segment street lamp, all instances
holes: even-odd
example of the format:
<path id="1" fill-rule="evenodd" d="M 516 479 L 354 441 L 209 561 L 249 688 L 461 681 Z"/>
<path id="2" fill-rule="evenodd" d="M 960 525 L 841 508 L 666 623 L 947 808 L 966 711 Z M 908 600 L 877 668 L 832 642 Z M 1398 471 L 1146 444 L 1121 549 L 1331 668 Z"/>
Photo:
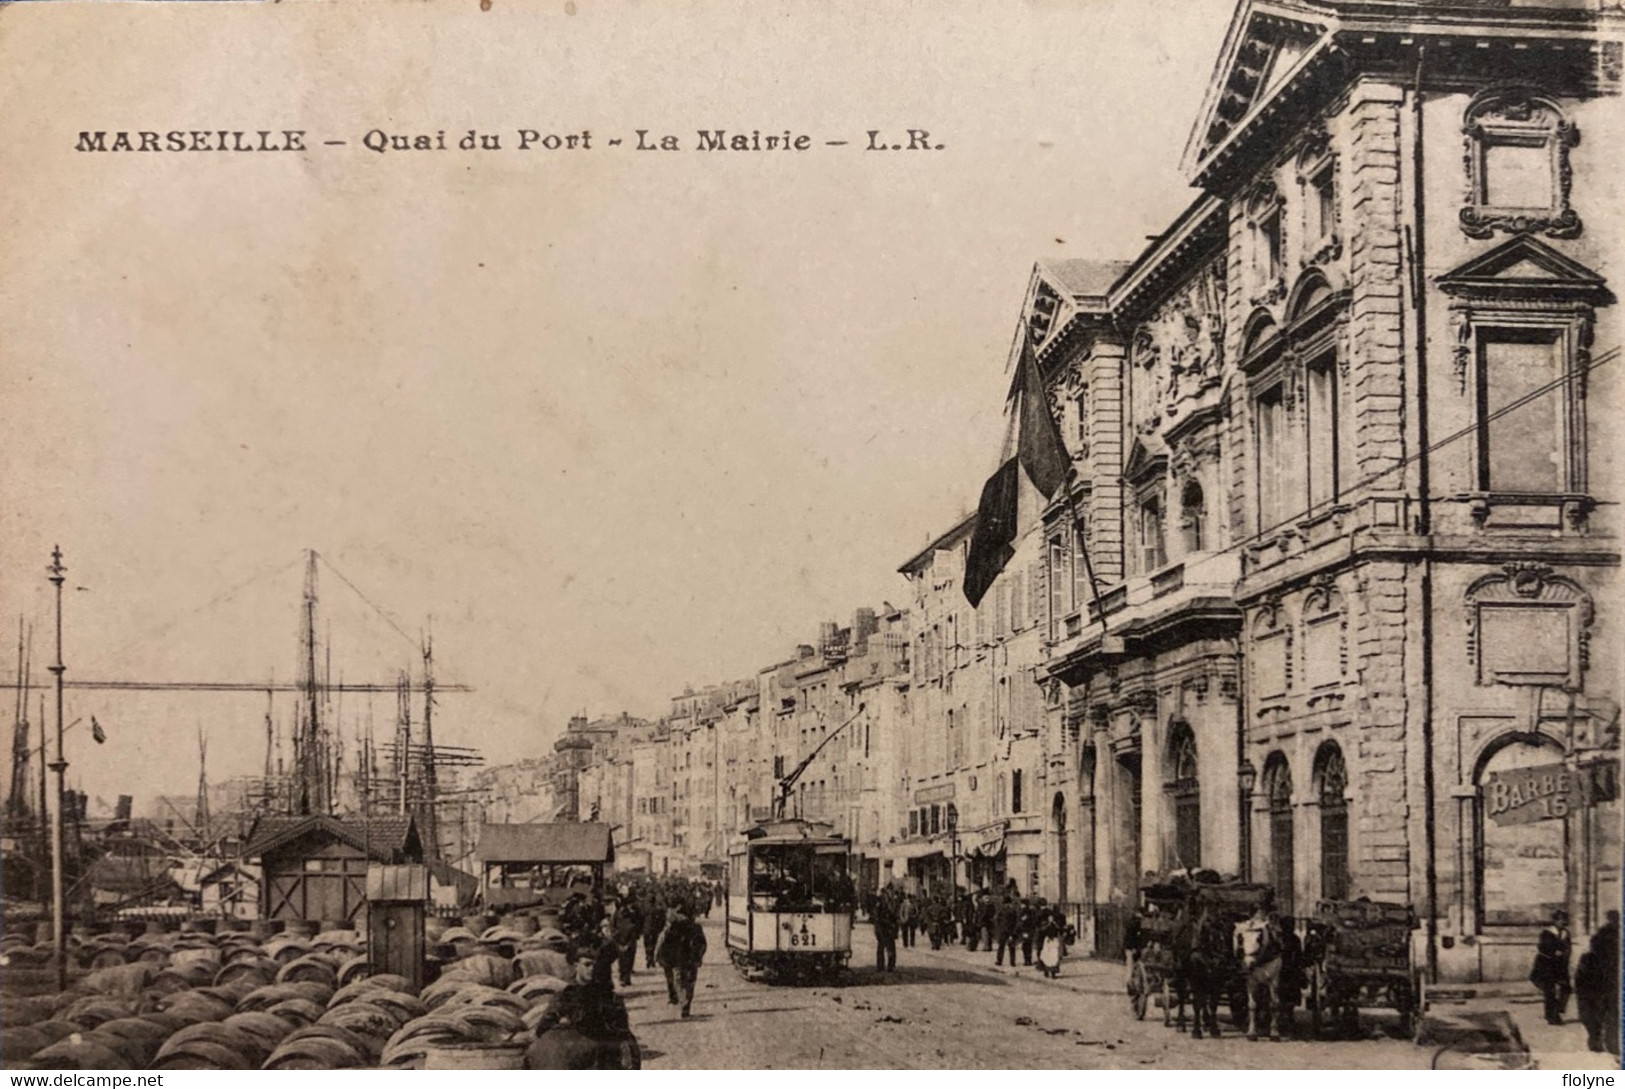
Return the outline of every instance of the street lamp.
<path id="1" fill-rule="evenodd" d="M 957 834 L 958 815 L 957 808 L 953 803 L 949 803 L 947 807 L 946 819 L 948 832 L 950 837 L 950 890 L 957 890 L 957 862 L 959 854 L 959 842 Z"/>
<path id="2" fill-rule="evenodd" d="M 1244 760 L 1238 771 L 1238 780 L 1240 804 L 1240 832 L 1241 878 L 1250 882 L 1252 874 L 1251 849 L 1251 825 L 1250 818 L 1252 794 L 1257 781 L 1258 772 L 1250 760 Z"/>

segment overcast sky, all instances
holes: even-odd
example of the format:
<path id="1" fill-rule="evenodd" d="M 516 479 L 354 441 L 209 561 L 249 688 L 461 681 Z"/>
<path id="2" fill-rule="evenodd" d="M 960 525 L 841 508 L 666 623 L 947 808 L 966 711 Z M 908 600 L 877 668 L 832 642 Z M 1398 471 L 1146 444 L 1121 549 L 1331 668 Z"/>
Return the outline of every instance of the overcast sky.
<path id="1" fill-rule="evenodd" d="M 49 657 L 48 551 L 65 548 L 69 678 L 290 681 L 296 669 L 302 549 L 320 552 L 323 629 L 338 677 L 391 683 L 431 625 L 440 675 L 478 689 L 443 702 L 436 734 L 503 761 L 544 752 L 571 712 L 657 714 L 681 687 L 749 675 L 860 605 L 907 599 L 897 566 L 969 509 L 999 450 L 1004 367 L 1031 266 L 1039 256 L 1131 258 L 1193 198 L 1176 166 L 1233 5 L 1228 0 L 984 2 L 601 2 L 469 3 L 10 5 L 0 11 L 0 228 L 8 241 L 0 291 L 0 631 L 34 623 L 36 681 Z M 70 779 L 97 797 L 193 790 L 199 729 L 208 735 L 211 779 L 258 770 L 265 696 L 69 694 L 68 719 L 96 714 L 109 743 L 70 733 Z M 308 129 L 308 154 L 75 153 L 79 129 Z M 465 133 L 498 133 L 503 151 L 371 153 L 358 145 L 367 131 Z M 805 154 L 694 151 L 699 128 L 811 134 Z M 929 128 L 941 152 L 863 153 L 866 129 Z M 519 127 L 593 134 L 593 151 L 511 151 Z M 344 729 L 388 728 L 394 700 L 347 699 Z M 680 153 L 606 147 L 640 128 L 679 136 Z"/>

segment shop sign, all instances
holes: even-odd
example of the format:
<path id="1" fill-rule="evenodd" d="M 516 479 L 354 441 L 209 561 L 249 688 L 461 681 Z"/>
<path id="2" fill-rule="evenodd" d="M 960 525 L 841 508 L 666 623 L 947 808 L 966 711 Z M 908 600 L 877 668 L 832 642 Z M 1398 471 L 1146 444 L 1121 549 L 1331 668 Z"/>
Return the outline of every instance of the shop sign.
<path id="1" fill-rule="evenodd" d="M 943 802 L 953 800 L 955 796 L 955 782 L 950 782 L 944 783 L 918 789 L 915 793 L 915 804 L 919 805 Z"/>
<path id="2" fill-rule="evenodd" d="M 1486 812 L 1498 825 L 1513 825 L 1566 818 L 1573 811 L 1617 798 L 1619 789 L 1619 771 L 1617 762 L 1605 761 L 1571 768 L 1561 763 L 1492 773 L 1484 787 Z"/>

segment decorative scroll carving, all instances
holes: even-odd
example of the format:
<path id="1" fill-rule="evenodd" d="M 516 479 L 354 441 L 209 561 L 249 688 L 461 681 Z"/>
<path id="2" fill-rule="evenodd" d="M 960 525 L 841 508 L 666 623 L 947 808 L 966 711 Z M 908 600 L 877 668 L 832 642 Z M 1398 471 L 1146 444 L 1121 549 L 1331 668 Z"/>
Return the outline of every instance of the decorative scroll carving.
<path id="1" fill-rule="evenodd" d="M 1466 200 L 1459 216 L 1462 232 L 1475 239 L 1489 239 L 1499 230 L 1516 235 L 1535 231 L 1559 239 L 1577 238 L 1583 230 L 1580 218 L 1570 204 L 1573 178 L 1569 150 L 1579 143 L 1579 130 L 1553 101 L 1519 89 L 1490 92 L 1468 108 L 1463 128 L 1465 143 Z M 1495 203 L 1496 194 L 1490 189 L 1486 168 L 1487 156 L 1494 148 L 1540 147 L 1553 157 L 1554 180 L 1551 200 L 1545 208 L 1505 206 Z"/>
<path id="2" fill-rule="evenodd" d="M 1589 632 L 1595 612 L 1591 596 L 1572 580 L 1554 574 L 1550 567 L 1534 563 L 1520 562 L 1505 565 L 1500 572 L 1483 576 L 1470 585 L 1465 595 L 1467 619 L 1466 646 L 1469 662 L 1479 669 L 1481 683 L 1514 683 L 1554 683 L 1553 672 L 1561 673 L 1563 682 L 1577 685 L 1589 662 Z M 1572 660 L 1561 670 L 1531 668 L 1524 670 L 1486 669 L 1485 609 L 1520 607 L 1538 610 L 1541 606 L 1561 612 L 1566 620 Z M 1528 648 L 1535 652 L 1551 652 L 1554 648 L 1538 645 L 1538 638 Z M 1519 613 L 1532 619 L 1537 613 Z"/>

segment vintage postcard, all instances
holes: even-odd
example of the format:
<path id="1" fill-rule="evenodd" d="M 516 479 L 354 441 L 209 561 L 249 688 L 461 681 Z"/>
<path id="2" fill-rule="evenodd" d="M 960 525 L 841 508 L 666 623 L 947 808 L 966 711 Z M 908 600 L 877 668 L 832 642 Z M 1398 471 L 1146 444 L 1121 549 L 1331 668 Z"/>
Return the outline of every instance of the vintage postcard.
<path id="1" fill-rule="evenodd" d="M 4 1067 L 49 1070 L 662 1069 L 1619 1069 L 1622 758 L 1620 288 L 1625 276 L 1625 12 L 1615 0 L 436 0 L 151 2 L 0 6 L 0 692 L 6 699 L 0 998 Z"/>

